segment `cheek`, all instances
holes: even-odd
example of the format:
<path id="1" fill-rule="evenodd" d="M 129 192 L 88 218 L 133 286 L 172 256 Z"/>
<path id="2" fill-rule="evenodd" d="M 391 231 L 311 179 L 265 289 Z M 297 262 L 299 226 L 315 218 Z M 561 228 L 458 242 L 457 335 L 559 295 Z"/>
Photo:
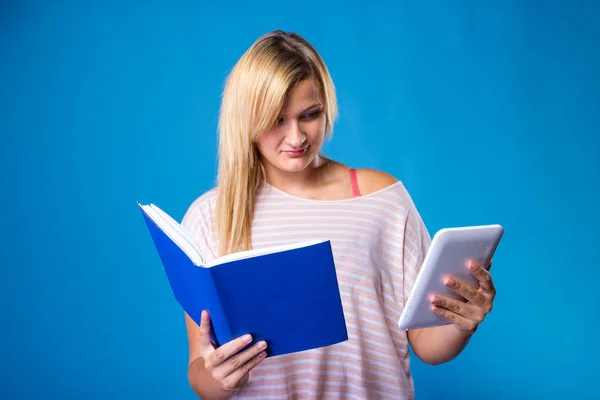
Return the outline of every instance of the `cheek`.
<path id="1" fill-rule="evenodd" d="M 324 117 L 317 120 L 310 122 L 307 127 L 306 132 L 311 137 L 312 141 L 320 141 L 324 140 L 325 134 L 326 121 Z"/>
<path id="2" fill-rule="evenodd" d="M 281 140 L 281 135 L 274 131 L 264 133 L 258 141 L 257 144 L 258 149 L 262 152 L 267 152 L 272 151 L 278 147 Z"/>

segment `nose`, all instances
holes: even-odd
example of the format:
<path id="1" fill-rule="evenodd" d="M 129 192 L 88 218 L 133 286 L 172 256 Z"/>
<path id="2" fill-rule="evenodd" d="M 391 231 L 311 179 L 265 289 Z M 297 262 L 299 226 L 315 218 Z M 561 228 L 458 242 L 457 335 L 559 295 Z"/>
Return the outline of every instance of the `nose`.
<path id="1" fill-rule="evenodd" d="M 298 122 L 299 121 L 294 120 L 289 122 L 288 128 L 286 132 L 286 140 L 290 146 L 297 148 L 301 147 L 305 141 L 306 137 L 303 133 Z"/>

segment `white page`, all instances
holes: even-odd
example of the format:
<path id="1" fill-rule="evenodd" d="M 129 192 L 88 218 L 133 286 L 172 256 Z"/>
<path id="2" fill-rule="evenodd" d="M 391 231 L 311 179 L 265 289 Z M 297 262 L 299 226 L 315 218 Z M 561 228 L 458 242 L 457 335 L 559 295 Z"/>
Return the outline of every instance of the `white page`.
<path id="1" fill-rule="evenodd" d="M 201 250 L 186 230 L 171 217 L 157 206 L 153 204 L 141 206 L 148 215 L 172 241 L 186 254 L 195 265 L 199 266 L 203 266 L 204 262 Z"/>
<path id="2" fill-rule="evenodd" d="M 312 240 L 308 241 L 284 245 L 274 246 L 261 249 L 257 249 L 245 251 L 229 254 L 214 260 L 206 265 L 207 267 L 211 267 L 228 262 L 237 260 L 246 259 L 259 256 L 305 247 L 325 242 L 327 240 Z"/>

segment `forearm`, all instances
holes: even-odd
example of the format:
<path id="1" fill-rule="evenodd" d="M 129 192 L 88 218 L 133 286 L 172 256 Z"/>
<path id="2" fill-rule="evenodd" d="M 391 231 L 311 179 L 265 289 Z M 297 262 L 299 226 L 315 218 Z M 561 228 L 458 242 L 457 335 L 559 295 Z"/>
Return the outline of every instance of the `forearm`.
<path id="1" fill-rule="evenodd" d="M 413 332 L 409 332 L 409 339 L 414 353 L 424 362 L 434 365 L 445 363 L 457 357 L 463 350 L 468 343 L 473 333 L 474 332 L 466 332 L 459 330 L 455 325 L 445 325 L 445 326 L 426 328 Z"/>
<path id="2" fill-rule="evenodd" d="M 203 359 L 199 357 L 194 360 L 190 365 L 188 369 L 188 380 L 191 387 L 198 397 L 204 400 L 227 400 L 231 399 L 233 392 L 226 390 L 216 381 L 204 367 L 204 363 Z"/>

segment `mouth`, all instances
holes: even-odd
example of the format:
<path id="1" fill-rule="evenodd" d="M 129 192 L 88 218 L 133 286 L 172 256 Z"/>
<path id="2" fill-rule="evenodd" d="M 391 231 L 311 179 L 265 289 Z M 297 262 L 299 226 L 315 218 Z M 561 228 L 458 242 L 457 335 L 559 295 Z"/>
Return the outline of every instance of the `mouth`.
<path id="1" fill-rule="evenodd" d="M 292 150 L 284 151 L 284 153 L 290 157 L 299 157 L 305 154 L 308 148 L 308 147 L 303 149 L 297 150 Z"/>

